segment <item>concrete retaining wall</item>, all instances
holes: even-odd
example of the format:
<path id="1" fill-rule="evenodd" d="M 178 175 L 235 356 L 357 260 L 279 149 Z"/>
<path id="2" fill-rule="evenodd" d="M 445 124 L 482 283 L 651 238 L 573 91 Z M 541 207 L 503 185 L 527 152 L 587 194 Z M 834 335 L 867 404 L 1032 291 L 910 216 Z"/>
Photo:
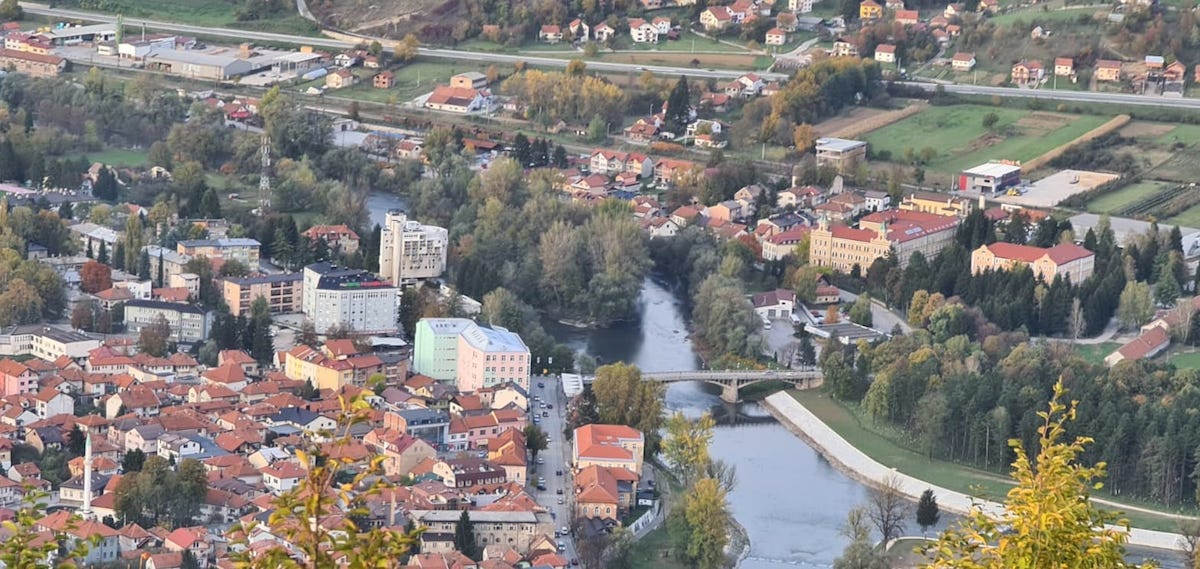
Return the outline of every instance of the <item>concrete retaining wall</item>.
<path id="1" fill-rule="evenodd" d="M 767 397 L 763 402 L 764 407 L 783 425 L 816 450 L 840 470 L 849 476 L 867 485 L 877 487 L 890 478 L 894 478 L 900 491 L 915 502 L 924 490 L 933 489 L 941 509 L 962 515 L 977 507 L 990 516 L 998 518 L 1004 507 L 1000 503 L 980 500 L 967 495 L 931 484 L 902 473 L 875 461 L 849 443 L 786 392 L 780 392 Z M 1129 532 L 1128 545 L 1180 551 L 1183 536 L 1173 533 L 1133 528 Z"/>

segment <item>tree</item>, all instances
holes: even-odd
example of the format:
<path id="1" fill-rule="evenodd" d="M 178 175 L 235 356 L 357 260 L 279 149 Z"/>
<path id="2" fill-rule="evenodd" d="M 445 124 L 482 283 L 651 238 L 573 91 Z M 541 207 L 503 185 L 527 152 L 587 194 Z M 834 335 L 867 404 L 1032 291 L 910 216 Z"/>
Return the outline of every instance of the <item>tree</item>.
<path id="1" fill-rule="evenodd" d="M 112 288 L 111 269 L 110 267 L 95 260 L 88 260 L 80 269 L 80 289 L 84 292 L 92 294 Z"/>
<path id="2" fill-rule="evenodd" d="M 984 128 L 990 131 L 995 127 L 999 120 L 999 116 L 994 112 L 990 112 L 985 114 L 981 122 Z"/>
<path id="3" fill-rule="evenodd" d="M 849 320 L 853 323 L 870 328 L 873 324 L 872 303 L 870 297 L 867 293 L 862 293 L 856 300 L 849 312 Z"/>
<path id="4" fill-rule="evenodd" d="M 106 242 L 102 241 L 101 240 L 96 258 L 96 262 L 107 265 L 110 261 Z"/>
<path id="5" fill-rule="evenodd" d="M 602 366 L 596 370 L 595 379 L 592 384 L 592 392 L 595 398 L 599 422 L 606 424 L 619 424 L 632 427 L 644 433 L 647 439 L 646 452 L 651 454 L 657 449 L 658 433 L 662 425 L 664 390 L 662 384 L 655 382 L 641 381 L 641 371 L 635 366 L 621 363 Z"/>
<path id="6" fill-rule="evenodd" d="M 686 126 L 689 122 L 691 108 L 689 88 L 686 76 L 681 75 L 672 90 L 666 102 L 665 119 L 667 130 L 678 134 L 683 133 Z"/>
<path id="7" fill-rule="evenodd" d="M 690 420 L 680 412 L 675 412 L 665 425 L 667 434 L 662 445 L 662 455 L 666 462 L 687 485 L 696 480 L 705 474 L 704 469 L 711 460 L 709 454 L 709 445 L 712 439 L 715 422 L 710 414 L 706 413 L 694 422 Z"/>
<path id="8" fill-rule="evenodd" d="M 397 59 L 405 63 L 409 62 L 414 59 L 417 55 L 420 43 L 416 36 L 410 33 L 403 38 L 399 43 L 395 45 L 394 54 Z"/>
<path id="9" fill-rule="evenodd" d="M 15 21 L 23 19 L 23 10 L 16 0 L 4 0 L 0 2 L 0 19 L 8 21 Z M 12 565 L 7 566 L 12 567 Z"/>
<path id="10" fill-rule="evenodd" d="M 566 69 L 566 74 L 570 76 L 578 76 L 583 75 L 586 70 L 586 63 L 580 59 L 573 59 L 568 62 Z"/>
<path id="11" fill-rule="evenodd" d="M 730 517 L 726 500 L 726 492 L 715 479 L 703 478 L 696 482 L 685 496 L 683 502 L 684 516 L 690 528 L 690 541 L 687 547 L 687 554 L 694 562 L 697 569 L 719 569 L 724 565 L 725 559 L 724 550 L 728 542 Z"/>
<path id="12" fill-rule="evenodd" d="M 880 542 L 887 543 L 903 534 L 904 520 L 908 516 L 909 505 L 900 489 L 900 481 L 894 477 L 889 477 L 880 484 L 869 491 L 866 512 L 867 517 L 880 535 Z"/>
<path id="13" fill-rule="evenodd" d="M 5 522 L 5 538 L 0 541 L 0 561 L 7 569 L 75 569 L 81 566 L 78 561 L 86 556 L 90 546 L 89 541 L 75 539 L 65 532 L 52 532 L 47 540 L 48 533 L 41 530 L 38 523 L 45 515 L 48 493 L 35 489 L 24 494 L 14 518 Z M 69 518 L 68 527 L 77 527 L 82 518 L 73 515 Z M 69 551 L 73 555 L 60 555 Z"/>
<path id="14" fill-rule="evenodd" d="M 1129 281 L 1120 294 L 1116 313 L 1116 317 L 1125 328 L 1136 328 L 1147 322 L 1154 316 L 1154 304 L 1152 300 L 1150 286 L 1144 282 Z"/>
<path id="15" fill-rule="evenodd" d="M 190 549 L 184 549 L 182 553 L 181 569 L 202 569 L 200 564 Z"/>
<path id="16" fill-rule="evenodd" d="M 473 525 L 468 511 L 464 509 L 455 528 L 454 541 L 455 549 L 467 556 L 473 559 L 478 557 Z"/>
<path id="17" fill-rule="evenodd" d="M 793 143 L 797 152 L 802 153 L 806 153 L 813 149 L 817 138 L 817 134 L 815 130 L 811 125 L 804 123 L 796 126 L 793 133 Z"/>
<path id="18" fill-rule="evenodd" d="M 382 502 L 395 488 L 384 481 L 382 475 L 382 457 L 376 456 L 366 459 L 355 458 L 359 454 L 345 451 L 347 446 L 357 444 L 352 440 L 351 430 L 367 421 L 371 411 L 369 403 L 358 397 L 343 401 L 338 428 L 326 443 L 311 442 L 296 451 L 297 460 L 306 465 L 304 476 L 295 487 L 272 500 L 272 512 L 264 524 L 267 530 L 295 548 L 275 547 L 262 552 L 249 547 L 249 539 L 259 522 L 238 525 L 230 530 L 231 557 L 236 566 L 246 569 L 316 569 L 343 565 L 350 567 L 378 567 L 383 560 L 398 564 L 411 553 L 416 542 L 417 531 L 398 531 L 389 525 L 368 528 L 359 524 L 370 512 L 368 499 L 375 498 Z M 312 520 L 324 520 L 320 523 L 307 523 Z"/>
<path id="19" fill-rule="evenodd" d="M 67 441 L 68 443 L 67 447 L 70 454 L 74 456 L 81 456 L 85 453 L 86 438 L 84 433 L 77 423 L 68 433 Z"/>
<path id="20" fill-rule="evenodd" d="M 307 318 L 302 322 L 299 334 L 296 338 L 297 343 L 315 348 L 319 346 L 319 338 L 315 328 L 315 324 Z"/>
<path id="21" fill-rule="evenodd" d="M 861 505 L 848 511 L 846 523 L 838 531 L 844 536 L 850 539 L 850 543 L 845 548 L 842 555 L 834 561 L 833 569 L 888 569 L 890 564 L 886 555 L 879 549 L 873 546 L 871 542 L 869 525 L 865 509 Z"/>
<path id="22" fill-rule="evenodd" d="M 1009 441 L 1015 455 L 1012 474 L 1017 486 L 1009 491 L 998 518 L 993 519 L 976 507 L 959 526 L 945 530 L 931 549 L 932 561 L 928 566 L 932 569 L 972 568 L 995 569 L 1018 567 L 1086 567 L 1100 569 L 1130 569 L 1136 567 L 1151 567 L 1149 563 L 1139 565 L 1126 561 L 1124 545 L 1128 539 L 1128 522 L 1119 518 L 1117 514 L 1099 509 L 1090 500 L 1090 494 L 1100 486 L 1095 481 L 1105 475 L 1106 465 L 1102 462 L 1089 467 L 1079 463 L 1078 458 L 1093 441 L 1090 437 L 1076 437 L 1070 442 L 1064 441 L 1068 422 L 1076 418 L 1076 402 L 1061 403 L 1066 391 L 1060 379 L 1055 385 L 1047 410 L 1036 414 L 1041 419 L 1037 431 L 1038 450 L 1035 459 L 1029 456 L 1020 440 Z"/>
<path id="23" fill-rule="evenodd" d="M 541 429 L 539 425 L 530 423 L 524 428 L 525 444 L 526 448 L 531 454 L 533 461 L 536 462 L 539 453 L 548 448 L 548 438 L 545 432 Z"/>
<path id="24" fill-rule="evenodd" d="M 1182 293 L 1181 288 L 1174 274 L 1171 271 L 1163 269 L 1160 273 L 1154 289 L 1156 303 L 1162 307 L 1169 308 L 1175 305 Z"/>
<path id="25" fill-rule="evenodd" d="M 140 471 L 146 459 L 145 453 L 139 449 L 131 449 L 125 453 L 122 462 L 122 471 L 127 474 Z"/>
<path id="26" fill-rule="evenodd" d="M 802 365 L 809 366 L 815 365 L 816 359 L 815 349 L 810 335 L 806 333 L 801 336 L 797 353 L 799 360 Z"/>
<path id="27" fill-rule="evenodd" d="M 923 534 L 930 527 L 937 524 L 940 518 L 940 510 L 932 489 L 926 489 L 921 495 L 916 508 L 916 522 L 921 526 Z"/>
<path id="28" fill-rule="evenodd" d="M 164 316 L 159 314 L 153 323 L 145 326 L 140 331 L 137 344 L 139 351 L 157 357 L 164 357 L 168 354 L 171 331 L 170 325 Z"/>

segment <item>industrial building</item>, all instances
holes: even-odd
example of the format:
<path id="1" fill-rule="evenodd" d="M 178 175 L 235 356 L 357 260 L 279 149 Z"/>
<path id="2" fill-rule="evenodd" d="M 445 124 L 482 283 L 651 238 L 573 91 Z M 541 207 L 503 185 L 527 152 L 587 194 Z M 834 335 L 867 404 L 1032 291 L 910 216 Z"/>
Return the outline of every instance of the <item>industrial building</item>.
<path id="1" fill-rule="evenodd" d="M 1009 188 L 1020 184 L 1020 166 L 1001 162 L 991 162 L 962 172 L 959 179 L 958 187 L 959 191 L 974 191 L 990 193 L 997 193 Z"/>

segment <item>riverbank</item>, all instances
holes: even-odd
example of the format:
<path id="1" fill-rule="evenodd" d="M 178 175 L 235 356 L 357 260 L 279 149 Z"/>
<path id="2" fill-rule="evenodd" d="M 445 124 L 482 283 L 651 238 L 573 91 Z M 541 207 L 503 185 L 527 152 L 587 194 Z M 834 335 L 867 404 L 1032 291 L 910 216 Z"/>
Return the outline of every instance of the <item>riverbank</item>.
<path id="1" fill-rule="evenodd" d="M 854 446 L 802 404 L 791 393 L 781 392 L 768 397 L 762 401 L 763 407 L 787 429 L 807 443 L 843 473 L 869 486 L 878 486 L 890 478 L 894 478 L 899 491 L 915 502 L 924 490 L 932 489 L 937 496 L 939 505 L 943 510 L 962 515 L 977 507 L 990 516 L 997 517 L 1003 512 L 1002 504 L 992 501 L 979 500 L 967 494 L 916 478 L 896 468 L 882 464 Z M 1134 527 L 1129 530 L 1129 545 L 1180 551 L 1182 536 L 1178 534 Z"/>

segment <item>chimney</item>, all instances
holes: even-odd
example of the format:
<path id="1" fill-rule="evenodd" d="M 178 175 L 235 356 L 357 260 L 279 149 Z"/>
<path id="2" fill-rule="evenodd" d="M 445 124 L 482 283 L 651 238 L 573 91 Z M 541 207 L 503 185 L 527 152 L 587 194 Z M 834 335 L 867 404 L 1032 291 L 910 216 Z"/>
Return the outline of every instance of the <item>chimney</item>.
<path id="1" fill-rule="evenodd" d="M 251 56 L 252 44 L 248 43 L 243 43 L 239 45 L 239 59 L 249 59 Z"/>

